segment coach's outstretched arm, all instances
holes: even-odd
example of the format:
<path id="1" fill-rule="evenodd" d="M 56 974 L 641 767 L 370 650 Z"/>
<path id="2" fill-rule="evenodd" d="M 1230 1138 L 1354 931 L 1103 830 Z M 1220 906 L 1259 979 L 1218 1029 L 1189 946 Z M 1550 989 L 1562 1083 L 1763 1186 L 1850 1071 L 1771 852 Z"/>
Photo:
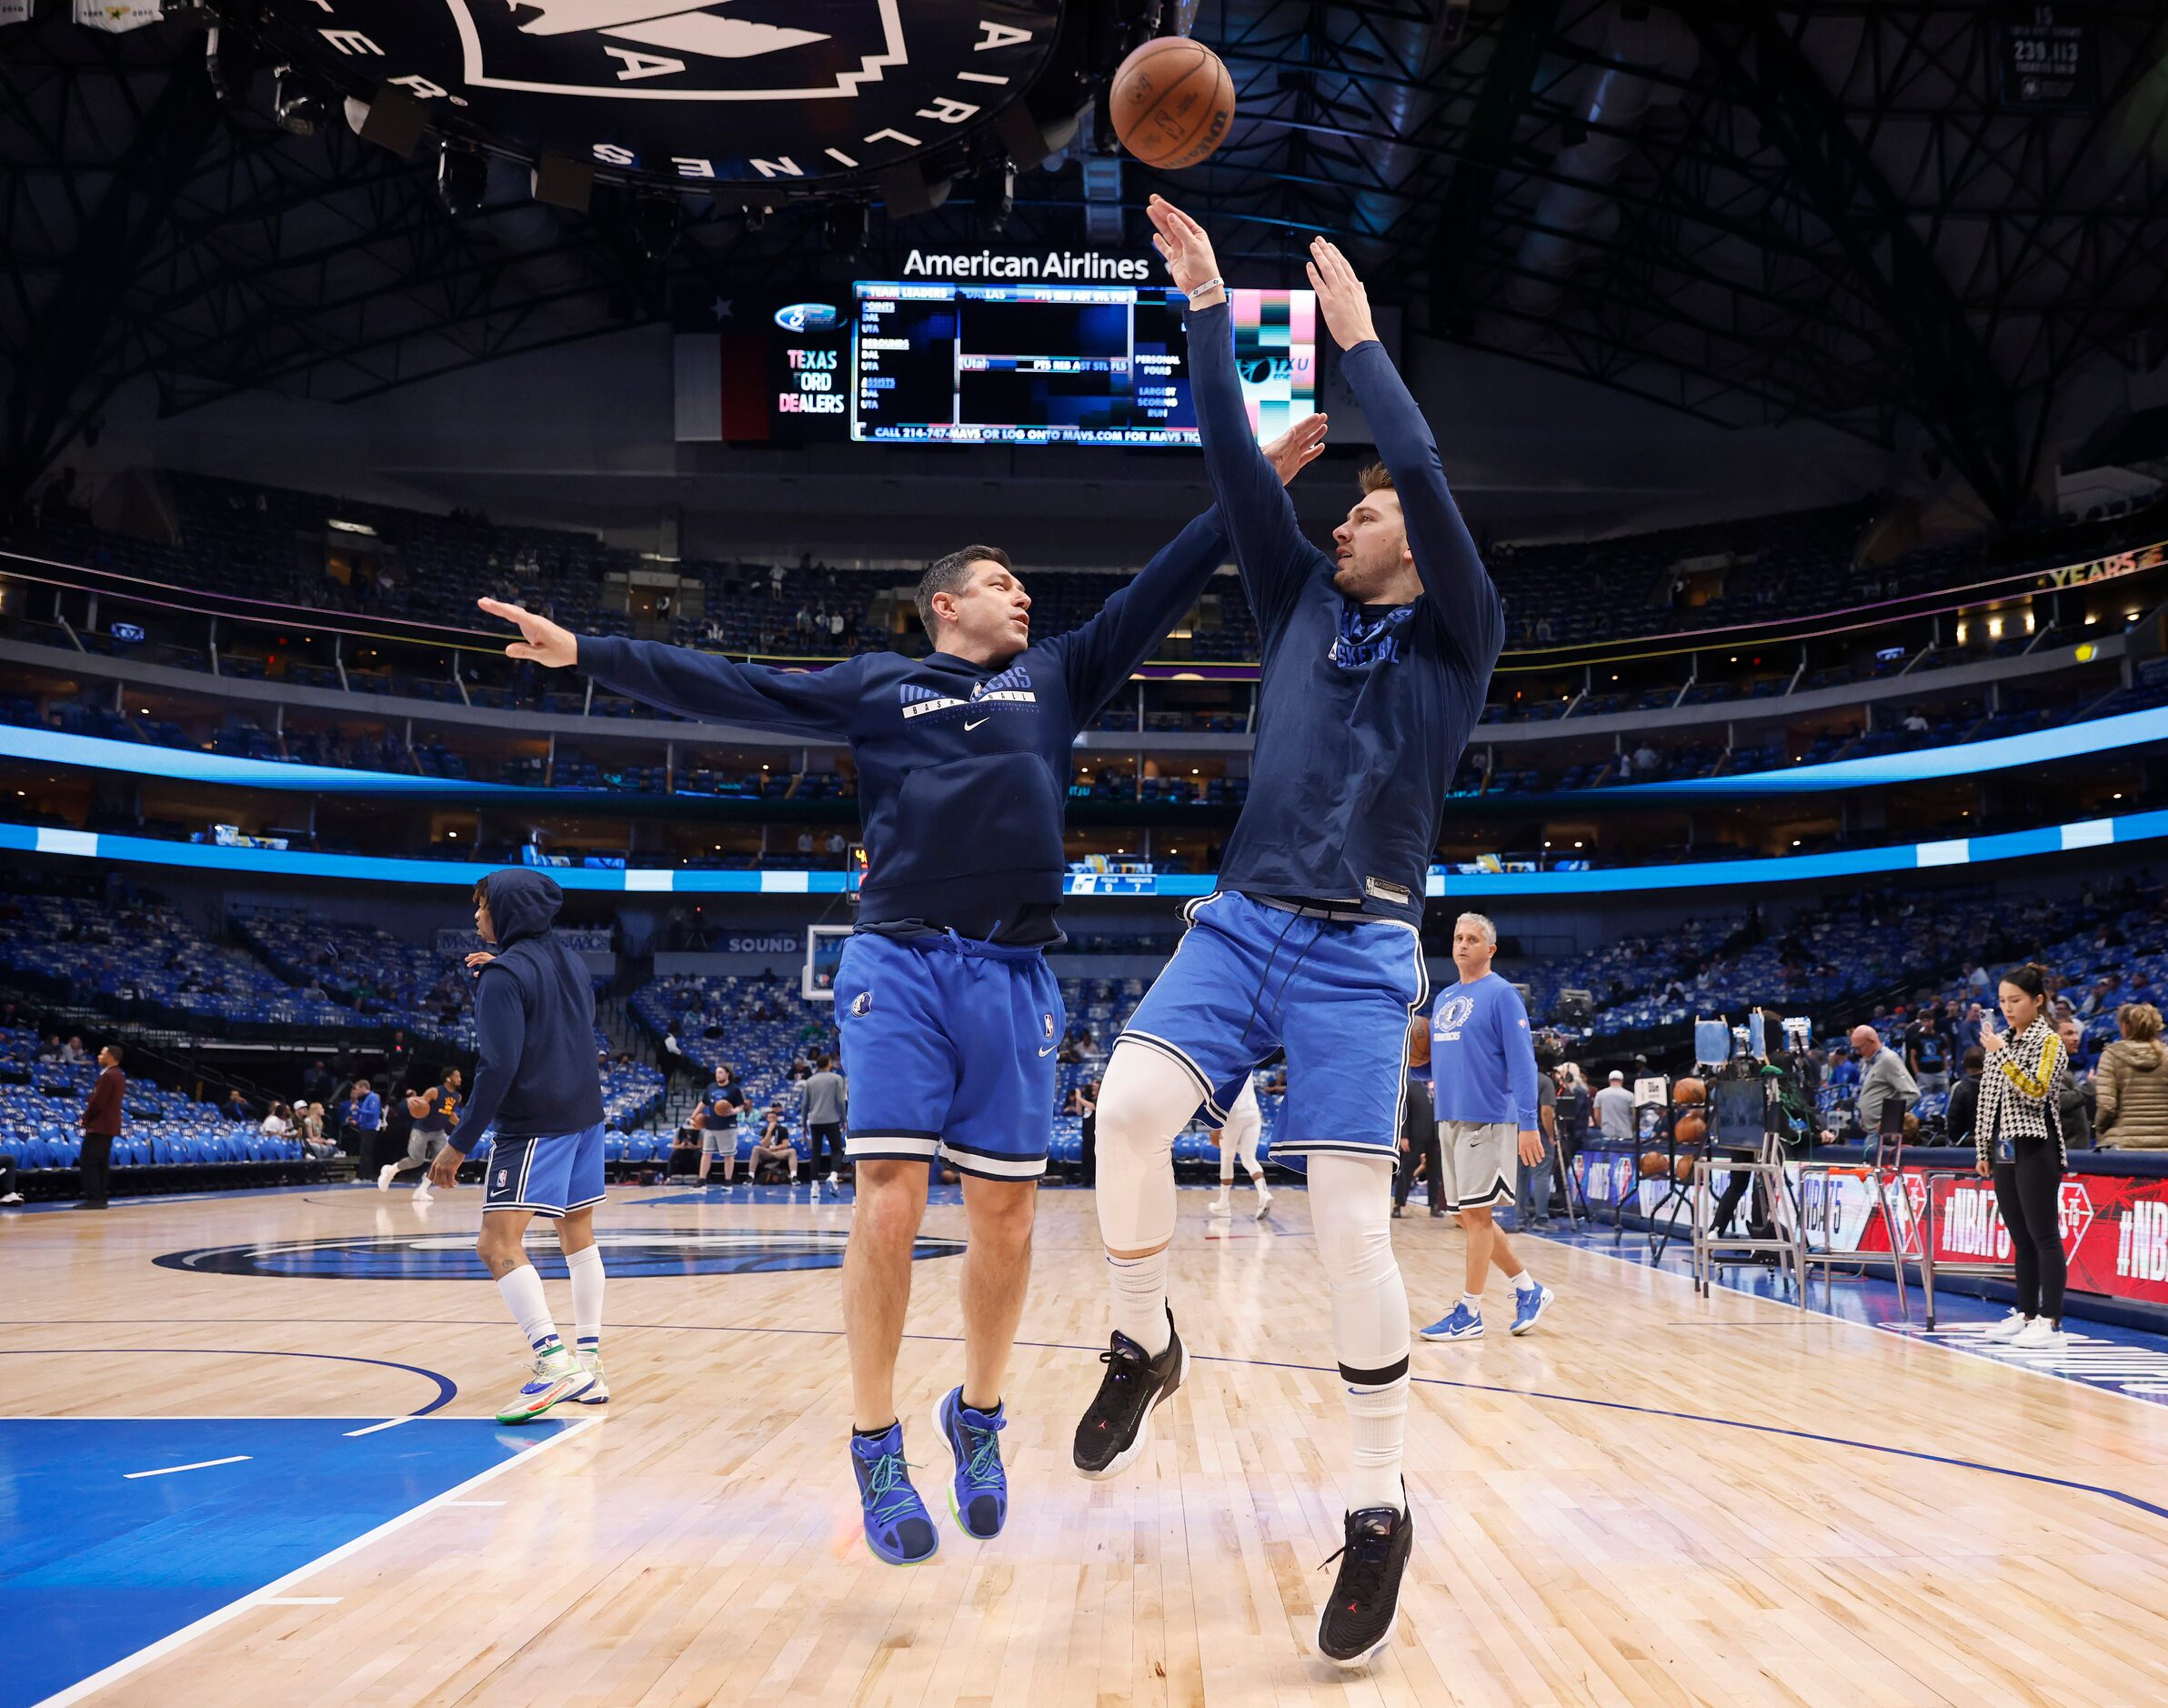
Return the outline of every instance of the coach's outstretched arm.
<path id="1" fill-rule="evenodd" d="M 1313 239 L 1307 270 L 1329 330 L 1344 353 L 1343 369 L 1365 416 L 1401 505 L 1410 554 L 1425 590 L 1445 618 L 1445 628 L 1471 668 L 1488 673 L 1494 666 L 1504 638 L 1503 606 L 1449 488 L 1434 437 L 1414 399 L 1376 337 L 1365 287 L 1338 247 L 1320 236 Z"/>
<path id="2" fill-rule="evenodd" d="M 1193 398 L 1209 478 L 1223 512 L 1247 594 L 1260 620 L 1270 621 L 1315 568 L 1321 555 L 1302 536 L 1291 502 L 1250 428 L 1235 364 L 1230 314 L 1209 238 L 1196 223 L 1155 194 L 1147 207 L 1156 229 L 1154 243 L 1169 267 L 1174 286 L 1190 299 L 1186 319 Z"/>
<path id="3" fill-rule="evenodd" d="M 1059 640 L 1072 705 L 1080 718 L 1089 719 L 1105 707 L 1198 599 L 1230 550 L 1230 538 L 1217 506 L 1193 520 L 1086 623 Z M 1306 417 L 1261 453 L 1275 479 L 1283 485 L 1322 453 L 1327 420 L 1322 415 Z"/>
<path id="4" fill-rule="evenodd" d="M 826 738 L 847 738 L 861 693 L 862 661 L 855 658 L 818 671 L 787 671 L 737 663 L 720 656 L 661 643 L 595 636 L 580 637 L 547 618 L 506 602 L 486 598 L 477 600 L 481 610 L 517 625 L 523 638 L 505 648 L 507 657 L 552 668 L 580 667 L 594 681 L 645 703 L 688 717 L 725 720 L 788 735 Z"/>

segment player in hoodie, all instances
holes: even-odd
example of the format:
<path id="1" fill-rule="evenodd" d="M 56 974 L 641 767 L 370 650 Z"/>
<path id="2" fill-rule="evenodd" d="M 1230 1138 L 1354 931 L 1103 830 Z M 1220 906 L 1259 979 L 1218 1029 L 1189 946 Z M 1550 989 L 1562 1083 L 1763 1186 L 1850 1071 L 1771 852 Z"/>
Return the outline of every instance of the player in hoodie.
<path id="1" fill-rule="evenodd" d="M 477 1069 L 467 1114 L 430 1168 L 435 1184 L 452 1186 L 461 1163 L 492 1125 L 497 1130 L 487 1172 L 478 1251 L 534 1352 L 533 1375 L 496 1421 L 520 1424 L 568 1400 L 596 1405 L 608 1399 L 599 1347 L 605 1273 L 592 1223 L 593 1207 L 605 1198 L 602 1095 L 593 1063 L 594 1001 L 587 968 L 551 929 L 563 901 L 561 888 L 543 872 L 512 868 L 477 881 L 474 893 L 476 930 L 495 953 L 475 956 Z M 569 1350 L 559 1338 L 539 1275 L 525 1255 L 524 1233 L 536 1214 L 554 1221 L 571 1281 L 577 1341 Z"/>

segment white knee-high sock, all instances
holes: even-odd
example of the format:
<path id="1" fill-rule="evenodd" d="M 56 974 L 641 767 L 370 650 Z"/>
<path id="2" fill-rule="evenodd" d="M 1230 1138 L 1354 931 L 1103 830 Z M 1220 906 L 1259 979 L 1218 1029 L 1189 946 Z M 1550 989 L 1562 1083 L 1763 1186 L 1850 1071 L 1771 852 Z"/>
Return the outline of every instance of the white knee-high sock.
<path id="1" fill-rule="evenodd" d="M 606 1277 L 599 1246 L 592 1245 L 565 1255 L 570 1277 L 576 1328 L 576 1351 L 598 1353 Z"/>
<path id="2" fill-rule="evenodd" d="M 520 1330 L 538 1354 L 563 1350 L 539 1274 L 530 1263 L 524 1263 L 499 1278 L 497 1285 Z"/>
<path id="3" fill-rule="evenodd" d="M 1348 1488 L 1349 1511 L 1404 1505 L 1400 1474 L 1408 1389 L 1410 1335 L 1407 1296 L 1390 1239 L 1392 1158 L 1318 1154 L 1309 1160 L 1309 1197 L 1330 1292 L 1335 1355 L 1340 1370 L 1350 1422 L 1352 1464 Z"/>
<path id="4" fill-rule="evenodd" d="M 1096 1205 L 1103 1241 L 1109 1251 L 1146 1252 L 1144 1257 L 1109 1259 L 1116 1329 L 1155 1354 L 1169 1344 L 1166 1302 L 1167 1245 L 1173 1235 L 1177 1210 L 1170 1153 L 1174 1138 L 1199 1105 L 1196 1083 L 1180 1065 L 1152 1048 L 1132 1044 L 1117 1046 L 1110 1060 L 1098 1106 L 1098 1172 Z"/>

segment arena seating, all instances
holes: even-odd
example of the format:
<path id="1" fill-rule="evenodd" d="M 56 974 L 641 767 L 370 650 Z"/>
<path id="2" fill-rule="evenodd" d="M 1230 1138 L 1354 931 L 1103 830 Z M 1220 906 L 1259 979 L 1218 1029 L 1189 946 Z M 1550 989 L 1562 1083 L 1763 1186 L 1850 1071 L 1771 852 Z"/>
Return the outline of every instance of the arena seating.
<path id="1" fill-rule="evenodd" d="M 125 1127 L 111 1155 L 116 1191 L 128 1193 L 274 1184 L 318 1177 L 322 1166 L 308 1160 L 298 1140 L 268 1138 L 252 1122 L 235 1121 L 212 1104 L 201 1103 L 132 1072 L 125 1102 Z M 81 1147 L 80 1115 L 100 1070 L 93 1062 L 61 1064 L 39 1061 L 39 1039 L 28 1029 L 0 1028 L 0 1150 L 14 1154 L 26 1196 L 60 1196 L 72 1191 Z"/>
<path id="2" fill-rule="evenodd" d="M 408 944 L 378 927 L 328 919 L 302 909 L 236 907 L 227 918 L 247 946 L 291 985 L 314 982 L 372 1023 L 402 1026 L 415 1034 L 469 1052 L 475 1048 L 470 981 L 457 964 L 431 949 Z"/>

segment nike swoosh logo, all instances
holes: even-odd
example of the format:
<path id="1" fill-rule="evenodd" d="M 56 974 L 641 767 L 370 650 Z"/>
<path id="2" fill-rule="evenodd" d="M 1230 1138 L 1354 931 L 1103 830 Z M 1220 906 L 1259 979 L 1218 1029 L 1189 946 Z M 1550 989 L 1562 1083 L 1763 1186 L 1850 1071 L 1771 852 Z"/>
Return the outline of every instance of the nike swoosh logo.
<path id="1" fill-rule="evenodd" d="M 991 718 L 983 718 L 976 722 L 966 721 L 964 728 L 967 732 L 974 729 L 989 721 Z"/>
<path id="2" fill-rule="evenodd" d="M 1051 1045 L 1039 1050 L 1038 1054 L 1041 1060 L 1052 1052 L 1059 1045 Z"/>

